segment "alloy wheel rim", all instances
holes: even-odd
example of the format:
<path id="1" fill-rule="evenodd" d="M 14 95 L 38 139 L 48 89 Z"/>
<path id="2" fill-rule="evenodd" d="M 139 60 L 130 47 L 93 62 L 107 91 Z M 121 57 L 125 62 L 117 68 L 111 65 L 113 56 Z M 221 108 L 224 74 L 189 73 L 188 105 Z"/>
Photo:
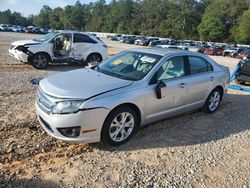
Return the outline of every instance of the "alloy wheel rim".
<path id="1" fill-rule="evenodd" d="M 210 111 L 214 111 L 218 108 L 220 101 L 220 93 L 218 91 L 214 91 L 216 92 L 213 92 L 209 100 L 209 102 L 208 106 Z"/>
<path id="2" fill-rule="evenodd" d="M 43 55 L 39 55 L 35 57 L 33 61 L 36 66 L 36 67 L 40 68 L 44 68 L 47 64 L 47 60 L 46 57 L 42 56 Z"/>
<path id="3" fill-rule="evenodd" d="M 109 131 L 110 138 L 114 141 L 117 142 L 121 142 L 127 139 L 131 134 L 134 128 L 134 123 L 135 123 L 133 115 L 128 112 L 124 112 L 119 114 L 112 120 L 111 125 Z"/>
<path id="4" fill-rule="evenodd" d="M 89 63 L 99 63 L 100 62 L 100 58 L 94 55 L 95 56 L 91 56 Z"/>

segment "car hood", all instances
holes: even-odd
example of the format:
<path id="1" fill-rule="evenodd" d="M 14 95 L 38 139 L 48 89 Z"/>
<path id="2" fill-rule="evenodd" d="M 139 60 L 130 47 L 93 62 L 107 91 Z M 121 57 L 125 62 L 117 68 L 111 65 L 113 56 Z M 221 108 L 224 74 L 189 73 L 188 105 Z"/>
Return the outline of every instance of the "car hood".
<path id="1" fill-rule="evenodd" d="M 76 70 L 70 71 L 64 73 L 60 73 L 46 78 L 41 80 L 39 84 L 41 89 L 47 94 L 54 97 L 59 98 L 66 98 L 83 99 L 87 99 L 100 94 L 127 86 L 133 83 L 133 81 L 125 80 L 117 78 L 95 71 L 91 69 L 80 69 Z"/>
<path id="2" fill-rule="evenodd" d="M 27 45 L 32 44 L 30 45 L 38 44 L 42 43 L 34 40 L 19 40 L 21 41 L 16 41 L 11 44 L 11 45 L 16 46 L 23 45 Z"/>

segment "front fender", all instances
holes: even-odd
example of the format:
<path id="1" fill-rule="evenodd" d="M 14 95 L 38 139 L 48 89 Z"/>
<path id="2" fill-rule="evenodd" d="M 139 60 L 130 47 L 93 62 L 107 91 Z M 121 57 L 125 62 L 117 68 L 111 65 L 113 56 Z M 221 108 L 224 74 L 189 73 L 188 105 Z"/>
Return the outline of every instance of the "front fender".
<path id="1" fill-rule="evenodd" d="M 118 106 L 124 104 L 129 103 L 135 105 L 139 109 L 141 116 L 141 123 L 143 123 L 145 111 L 145 87 L 141 87 L 139 88 L 135 88 L 131 89 L 125 88 L 118 90 L 106 93 L 102 95 L 95 97 L 92 98 L 84 102 L 81 108 L 86 109 L 98 108 L 99 107 L 105 108 L 111 111 Z"/>
<path id="2" fill-rule="evenodd" d="M 53 58 L 52 45 L 51 43 L 44 43 L 46 44 L 33 45 L 29 46 L 28 50 L 34 54 L 39 53 L 47 53 L 52 61 Z"/>

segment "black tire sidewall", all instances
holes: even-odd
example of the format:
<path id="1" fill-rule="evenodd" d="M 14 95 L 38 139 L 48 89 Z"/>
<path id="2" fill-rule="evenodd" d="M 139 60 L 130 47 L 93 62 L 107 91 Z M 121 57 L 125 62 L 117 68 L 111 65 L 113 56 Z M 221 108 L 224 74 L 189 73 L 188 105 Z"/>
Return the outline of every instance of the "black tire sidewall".
<path id="1" fill-rule="evenodd" d="M 34 68 L 40 70 L 44 69 L 48 67 L 49 62 L 48 58 L 46 54 L 38 53 L 36 54 L 32 57 L 32 62 L 31 63 Z M 33 61 L 36 56 L 37 56 L 40 55 L 41 57 L 41 55 L 45 57 L 47 61 L 46 66 L 42 68 L 36 66 Z"/>
<path id="2" fill-rule="evenodd" d="M 102 59 L 101 55 L 97 54 L 91 54 L 87 57 L 86 62 L 89 63 L 90 62 L 91 64 L 90 59 L 94 56 L 95 56 L 99 58 L 100 60 L 101 61 L 97 63 L 99 63 L 103 60 Z"/>
<path id="3" fill-rule="evenodd" d="M 117 146 L 123 144 L 129 140 L 135 132 L 137 130 L 138 124 L 138 118 L 136 112 L 131 107 L 127 106 L 123 106 L 119 107 L 110 112 L 110 113 L 107 117 L 103 125 L 103 126 L 101 134 L 101 141 L 105 144 L 111 145 L 113 146 Z M 130 135 L 124 141 L 118 142 L 113 141 L 110 137 L 109 132 L 110 127 L 111 123 L 116 116 L 123 112 L 129 112 L 133 116 L 135 124 L 134 123 L 134 127 Z"/>
<path id="4" fill-rule="evenodd" d="M 238 84 L 242 85 L 246 85 L 245 81 L 239 80 L 236 78 L 235 79 L 235 83 Z"/>
<path id="5" fill-rule="evenodd" d="M 222 93 L 220 89 L 215 88 L 209 95 L 204 105 L 202 110 L 207 113 L 214 113 L 219 108 L 220 104 L 221 101 L 223 96 L 222 97 Z M 219 92 L 220 94 L 220 99 L 219 104 L 215 110 L 211 111 L 209 108 L 209 101 L 211 97 L 214 92 Z"/>

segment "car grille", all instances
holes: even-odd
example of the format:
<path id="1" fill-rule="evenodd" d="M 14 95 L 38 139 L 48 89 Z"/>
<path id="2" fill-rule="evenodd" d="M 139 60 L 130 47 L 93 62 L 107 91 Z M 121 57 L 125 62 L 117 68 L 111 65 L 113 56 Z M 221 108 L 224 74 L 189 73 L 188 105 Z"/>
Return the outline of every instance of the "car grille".
<path id="1" fill-rule="evenodd" d="M 37 101 L 38 105 L 41 109 L 47 113 L 50 113 L 52 109 L 52 108 L 55 104 L 55 102 L 53 102 L 48 98 L 50 97 L 47 97 L 45 93 L 39 88 L 37 94 Z"/>
<path id="2" fill-rule="evenodd" d="M 14 45 L 10 45 L 10 50 L 12 50 L 15 46 Z"/>

